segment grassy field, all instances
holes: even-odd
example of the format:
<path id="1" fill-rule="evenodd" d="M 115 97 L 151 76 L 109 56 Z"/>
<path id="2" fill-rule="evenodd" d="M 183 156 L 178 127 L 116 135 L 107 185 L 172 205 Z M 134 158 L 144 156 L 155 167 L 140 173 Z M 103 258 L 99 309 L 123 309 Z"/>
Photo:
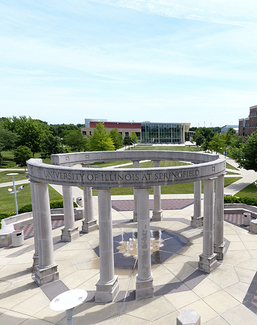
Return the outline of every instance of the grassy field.
<path id="1" fill-rule="evenodd" d="M 14 194 L 10 194 L 8 191 L 8 187 L 2 187 L 4 188 L 0 188 L 0 214 L 3 213 L 10 213 L 15 214 L 15 201 Z M 30 184 L 25 184 L 23 189 L 17 195 L 18 208 L 20 208 L 27 204 L 31 204 L 31 199 Z M 49 187 L 49 193 L 50 201 L 58 200 L 62 200 L 62 195 L 61 195 L 50 186 Z"/>
<path id="2" fill-rule="evenodd" d="M 164 194 L 193 194 L 194 192 L 194 184 L 195 183 L 191 182 L 190 183 L 186 183 L 167 185 L 163 185 L 161 188 L 161 193 Z M 133 195 L 133 187 L 113 187 L 115 188 L 111 188 L 111 195 Z M 225 176 L 224 181 L 224 187 L 225 187 L 237 181 L 238 180 L 242 178 L 240 177 L 230 177 L 226 178 Z M 151 187 L 149 191 L 150 194 L 153 194 L 153 187 Z M 97 195 L 97 190 L 93 190 L 93 195 Z M 203 192 L 203 187 L 204 181 L 202 181 L 202 194 Z"/>
<path id="3" fill-rule="evenodd" d="M 253 185 L 255 183 L 253 183 L 249 185 L 245 188 L 236 194 L 237 197 L 246 197 L 253 198 L 257 199 L 257 187 Z"/>
<path id="4" fill-rule="evenodd" d="M 7 186 L 4 188 L 0 188 L 0 213 L 6 213 L 15 212 L 14 194 L 9 194 Z M 194 194 L 194 182 L 189 183 L 166 185 L 162 186 L 162 194 Z M 200 149 L 195 146 L 186 147 L 180 146 L 153 146 L 139 145 L 132 149 L 135 150 L 165 150 L 188 151 L 200 151 Z M 27 204 L 31 203 L 30 187 L 27 183 L 21 192 L 17 194 L 18 202 L 18 206 L 21 207 Z M 133 164 L 132 161 L 113 161 L 115 162 L 96 163 L 91 165 L 92 168 L 101 168 L 120 165 L 128 163 L 132 163 L 128 165 L 121 168 L 132 168 Z M 133 188 L 129 187 L 125 187 L 123 188 L 111 188 L 111 195 L 133 195 Z M 188 165 L 189 163 L 174 161 L 161 161 L 159 166 L 166 167 Z M 9 171 L 2 171 L 0 174 L 0 183 L 12 182 L 12 177 L 6 175 Z M 63 198 L 60 194 L 54 190 L 49 185 L 50 200 L 57 200 Z M 15 180 L 27 179 L 27 174 L 22 167 L 18 173 L 19 175 L 15 176 Z M 234 177 L 225 178 L 225 187 L 234 182 L 240 179 L 240 177 L 236 177 L 236 172 Z M 2 152 L 4 159 L 12 161 L 14 155 L 10 152 Z M 153 161 L 143 162 L 140 165 L 141 168 L 149 168 L 153 167 Z M 227 163 L 226 167 L 230 169 L 239 170 Z M 44 159 L 44 163 L 50 163 L 50 159 Z M 93 189 L 93 195 L 97 195 L 97 191 Z M 153 195 L 153 186 L 149 192 Z M 39 153 L 34 157 L 39 159 Z M 202 192 L 203 190 L 203 182 L 202 183 Z M 229 174 L 233 174 L 231 171 Z"/>

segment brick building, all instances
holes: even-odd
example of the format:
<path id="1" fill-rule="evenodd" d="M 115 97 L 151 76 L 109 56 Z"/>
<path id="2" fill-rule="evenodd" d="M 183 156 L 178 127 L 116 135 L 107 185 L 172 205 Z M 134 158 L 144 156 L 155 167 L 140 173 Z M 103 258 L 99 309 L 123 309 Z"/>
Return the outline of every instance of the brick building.
<path id="1" fill-rule="evenodd" d="M 92 134 L 97 124 L 101 122 L 104 124 L 108 132 L 115 128 L 121 133 L 123 138 L 128 135 L 130 136 L 132 132 L 135 132 L 138 138 L 138 141 L 142 143 L 185 143 L 185 132 L 189 132 L 190 123 L 152 123 L 148 121 L 144 122 L 111 122 L 106 120 L 94 119 L 85 119 L 85 128 L 81 128 L 81 131 L 84 135 L 89 136 Z"/>
<path id="2" fill-rule="evenodd" d="M 254 131 L 257 131 L 257 105 L 256 105 L 249 108 L 249 115 L 248 117 L 243 119 L 239 119 L 239 136 L 247 136 L 251 135 Z"/>

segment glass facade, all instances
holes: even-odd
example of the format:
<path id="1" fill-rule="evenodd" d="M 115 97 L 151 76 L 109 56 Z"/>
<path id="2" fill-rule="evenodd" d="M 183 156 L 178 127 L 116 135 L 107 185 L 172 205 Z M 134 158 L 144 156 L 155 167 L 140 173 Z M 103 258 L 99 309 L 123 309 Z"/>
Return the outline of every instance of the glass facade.
<path id="1" fill-rule="evenodd" d="M 141 125 L 141 143 L 182 143 L 182 128 L 181 124 L 161 123 L 156 123 L 142 122 Z"/>

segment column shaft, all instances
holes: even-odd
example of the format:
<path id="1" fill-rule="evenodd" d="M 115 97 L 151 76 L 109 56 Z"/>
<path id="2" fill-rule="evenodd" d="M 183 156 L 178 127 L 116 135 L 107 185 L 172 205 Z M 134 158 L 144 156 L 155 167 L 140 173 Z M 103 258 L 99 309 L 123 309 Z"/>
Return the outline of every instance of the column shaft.
<path id="1" fill-rule="evenodd" d="M 216 259 L 216 254 L 214 254 L 214 231 L 213 227 L 214 213 L 214 179 L 208 179 L 204 181 L 204 210 L 203 233 L 203 253 L 200 255 L 199 268 L 204 271 L 209 273 L 216 265 L 217 260 Z"/>
<path id="2" fill-rule="evenodd" d="M 52 230 L 50 208 L 48 186 L 48 184 L 42 183 L 35 183 L 34 186 L 34 197 L 36 205 L 36 209 L 38 218 L 37 220 L 38 230 L 38 247 L 39 259 L 38 264 L 35 268 L 35 282 L 40 286 L 50 282 L 55 281 L 60 277 L 57 271 L 57 266 L 54 261 L 53 254 L 53 249 Z"/>
<path id="3" fill-rule="evenodd" d="M 161 221 L 163 217 L 163 215 L 161 207 L 161 186 L 154 186 L 154 206 L 152 218 L 153 221 Z M 160 161 L 153 161 L 153 167 L 160 167 Z"/>
<path id="4" fill-rule="evenodd" d="M 78 238 L 79 236 L 79 232 L 78 227 L 75 227 L 74 212 L 73 202 L 72 191 L 72 187 L 68 186 L 63 186 L 63 198 L 64 218 L 64 227 L 62 230 L 61 240 L 63 241 L 67 241 L 69 242 Z"/>
<path id="5" fill-rule="evenodd" d="M 153 280 L 151 270 L 151 264 L 150 241 L 150 230 L 149 207 L 149 189 L 141 189 L 137 188 L 138 198 L 138 272 L 136 282 L 136 299 L 151 297 L 153 296 Z"/>
<path id="6" fill-rule="evenodd" d="M 223 259 L 224 255 L 224 250 L 225 246 L 224 239 L 224 175 L 220 175 L 216 180 L 215 202 L 214 226 L 214 251 L 217 255 L 217 259 Z"/>
<path id="7" fill-rule="evenodd" d="M 194 182 L 194 214 L 191 218 L 191 226 L 195 228 L 204 226 L 203 225 L 203 218 L 201 215 L 201 181 L 198 181 Z"/>
<path id="8" fill-rule="evenodd" d="M 92 187 L 84 187 L 84 218 L 82 228 L 82 232 L 87 233 L 92 231 L 98 229 L 97 221 L 94 218 L 93 206 L 93 202 Z"/>
<path id="9" fill-rule="evenodd" d="M 118 278 L 114 274 L 114 257 L 113 244 L 112 225 L 111 202 L 111 196 L 110 189 L 98 189 L 98 201 L 99 223 L 99 244 L 100 266 L 100 279 L 96 285 L 95 302 L 109 302 L 113 301 L 119 290 Z"/>
<path id="10" fill-rule="evenodd" d="M 34 239 L 34 245 L 35 249 L 33 257 L 33 265 L 32 267 L 34 272 L 35 269 L 35 266 L 38 265 L 39 254 L 38 253 L 38 215 L 37 210 L 38 206 L 36 203 L 35 183 L 34 181 L 30 181 L 31 194 L 32 208 L 33 221 Z"/>
<path id="11" fill-rule="evenodd" d="M 135 188 L 133 189 L 134 193 L 134 206 L 133 217 L 133 221 L 135 222 L 137 221 L 138 213 L 138 207 L 137 200 L 138 202 L 137 195 L 137 189 Z M 133 168 L 140 168 L 140 162 L 138 161 L 133 161 Z"/>

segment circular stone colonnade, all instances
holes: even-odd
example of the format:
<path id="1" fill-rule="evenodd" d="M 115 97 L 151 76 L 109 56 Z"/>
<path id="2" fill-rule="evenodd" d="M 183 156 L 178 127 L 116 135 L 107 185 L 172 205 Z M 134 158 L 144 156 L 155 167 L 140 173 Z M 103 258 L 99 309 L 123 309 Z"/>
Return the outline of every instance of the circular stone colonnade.
<path id="1" fill-rule="evenodd" d="M 51 155 L 51 165 L 44 164 L 41 159 L 30 159 L 27 163 L 31 187 L 35 247 L 34 260 L 35 282 L 40 286 L 58 279 L 59 275 L 53 254 L 53 247 L 48 184 L 57 184 L 63 186 L 64 216 L 64 226 L 61 237 L 62 241 L 71 241 L 79 237 L 79 229 L 75 226 L 73 206 L 72 186 L 79 186 L 84 188 L 84 214 L 82 228 L 82 232 L 88 233 L 98 228 L 93 212 L 92 188 L 98 189 L 98 209 L 100 264 L 100 278 L 96 285 L 95 302 L 108 302 L 113 301 L 119 290 L 118 278 L 114 273 L 113 243 L 111 205 L 111 187 L 134 187 L 134 206 L 133 221 L 137 221 L 138 243 L 138 272 L 136 280 L 136 299 L 145 298 L 153 296 L 154 290 L 151 269 L 150 240 L 149 195 L 149 187 L 154 186 L 154 205 L 152 221 L 162 221 L 161 196 L 161 185 L 194 182 L 194 214 L 191 220 L 191 227 L 198 227 L 203 226 L 203 250 L 199 258 L 199 269 L 205 272 L 210 272 L 216 265 L 217 259 L 223 259 L 224 249 L 223 227 L 224 211 L 224 179 L 226 164 L 225 159 L 220 159 L 218 155 L 192 152 L 172 151 L 113 151 L 109 152 L 87 152 Z M 116 169 L 98 168 L 89 168 L 93 162 L 129 160 L 133 162 L 133 168 L 129 169 L 121 168 Z M 171 167 L 160 167 L 160 160 L 169 160 L 191 162 L 190 165 Z M 140 168 L 139 164 L 141 160 L 152 160 L 154 168 Z M 201 216 L 201 180 L 204 180 L 204 209 L 203 216 Z M 73 166 L 79 164 L 83 167 Z"/>

